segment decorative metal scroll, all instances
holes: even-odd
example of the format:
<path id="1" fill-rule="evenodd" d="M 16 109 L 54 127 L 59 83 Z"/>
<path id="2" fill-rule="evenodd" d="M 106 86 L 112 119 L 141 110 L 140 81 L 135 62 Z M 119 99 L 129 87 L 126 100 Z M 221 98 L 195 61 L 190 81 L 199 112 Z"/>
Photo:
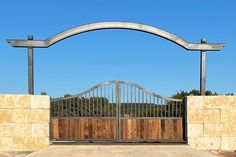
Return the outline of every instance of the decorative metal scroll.
<path id="1" fill-rule="evenodd" d="M 113 117 L 115 118 L 118 113 L 121 118 L 132 117 L 136 118 L 141 117 L 141 118 L 160 117 L 183 117 L 183 101 L 178 99 L 173 99 L 164 97 L 149 91 L 143 88 L 136 84 L 127 82 L 119 81 L 110 81 L 103 83 L 99 84 L 84 92 L 80 94 L 71 96 L 51 99 L 51 116 L 54 117 L 89 117 Z"/>

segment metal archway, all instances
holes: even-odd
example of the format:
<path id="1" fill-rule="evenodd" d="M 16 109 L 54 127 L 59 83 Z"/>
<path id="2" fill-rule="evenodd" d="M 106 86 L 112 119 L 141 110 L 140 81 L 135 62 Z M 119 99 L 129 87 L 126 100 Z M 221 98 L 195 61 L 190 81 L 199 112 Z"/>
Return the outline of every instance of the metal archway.
<path id="1" fill-rule="evenodd" d="M 170 41 L 190 51 L 201 51 L 201 79 L 200 84 L 201 94 L 204 95 L 205 91 L 205 62 L 206 56 L 205 51 L 218 51 L 222 49 L 225 45 L 226 44 L 218 44 L 210 43 L 212 44 L 207 44 L 205 40 L 202 40 L 201 43 L 197 43 L 197 44 L 190 43 L 183 39 L 175 35 L 163 30 L 156 27 L 146 25 L 137 23 L 129 22 L 100 22 L 98 23 L 94 23 L 80 26 L 69 29 L 53 36 L 45 40 L 33 40 L 33 36 L 28 36 L 28 40 L 7 39 L 7 42 L 11 44 L 14 47 L 28 48 L 28 86 L 29 94 L 34 94 L 33 63 L 33 48 L 47 48 L 56 43 L 72 36 L 91 31 L 103 29 L 123 29 L 134 30 L 148 33 L 161 37 Z"/>

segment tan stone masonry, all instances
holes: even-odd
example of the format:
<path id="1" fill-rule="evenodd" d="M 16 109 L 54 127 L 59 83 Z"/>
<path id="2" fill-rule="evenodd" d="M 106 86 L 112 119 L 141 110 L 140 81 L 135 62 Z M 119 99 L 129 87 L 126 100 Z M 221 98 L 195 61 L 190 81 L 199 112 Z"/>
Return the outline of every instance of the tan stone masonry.
<path id="1" fill-rule="evenodd" d="M 47 147 L 49 144 L 49 123 L 50 119 L 49 114 L 50 99 L 48 96 L 34 95 L 0 95 L 0 151 L 16 152 L 19 151 L 25 152 L 38 150 Z"/>
<path id="2" fill-rule="evenodd" d="M 227 150 L 236 150 L 236 96 L 187 96 L 187 133 L 188 143 L 191 147 L 199 149 Z"/>

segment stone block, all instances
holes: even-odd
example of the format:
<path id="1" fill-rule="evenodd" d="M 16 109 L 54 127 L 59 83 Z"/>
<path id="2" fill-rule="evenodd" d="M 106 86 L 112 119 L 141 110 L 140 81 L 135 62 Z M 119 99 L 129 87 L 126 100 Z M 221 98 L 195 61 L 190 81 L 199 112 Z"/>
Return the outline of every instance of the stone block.
<path id="1" fill-rule="evenodd" d="M 236 122 L 236 108 L 225 108 L 227 109 L 222 109 L 221 112 L 221 121 L 224 122 Z"/>
<path id="2" fill-rule="evenodd" d="M 187 110 L 192 109 L 203 109 L 203 97 L 201 96 L 188 96 L 187 99 Z"/>
<path id="3" fill-rule="evenodd" d="M 32 135 L 32 124 L 30 123 L 15 123 L 14 125 L 14 129 L 13 136 L 16 137 L 31 137 Z"/>
<path id="4" fill-rule="evenodd" d="M 218 137 L 223 135 L 224 129 L 224 124 L 222 123 L 207 123 L 205 124 L 204 125 L 204 136 L 211 137 Z"/>
<path id="5" fill-rule="evenodd" d="M 33 138 L 25 138 L 24 143 L 24 151 L 34 151 L 39 150 L 45 148 L 49 146 L 49 138 L 35 138 L 31 137 Z"/>
<path id="6" fill-rule="evenodd" d="M 218 109 L 213 109 L 209 110 L 188 110 L 187 113 L 187 123 L 191 124 L 194 123 L 214 123 L 219 122 L 221 117 L 220 112 L 220 110 Z"/>
<path id="7" fill-rule="evenodd" d="M 187 127 L 187 131 L 188 129 L 187 133 L 188 133 L 187 137 L 203 137 L 203 124 L 188 124 Z"/>
<path id="8" fill-rule="evenodd" d="M 24 141 L 24 146 L 23 150 L 26 151 L 35 151 L 40 149 L 35 149 L 36 145 L 36 143 L 35 138 L 31 137 L 27 137 L 29 138 L 25 138 Z"/>
<path id="9" fill-rule="evenodd" d="M 204 124 L 204 136 L 212 137 L 223 136 L 236 136 L 236 127 L 235 123 L 206 123 L 208 124 Z"/>
<path id="10" fill-rule="evenodd" d="M 11 137 L 0 137 L 0 151 L 12 151 L 13 149 L 13 138 Z"/>
<path id="11" fill-rule="evenodd" d="M 221 148 L 221 150 L 231 150 L 235 151 L 236 149 L 236 137 L 222 137 Z"/>
<path id="12" fill-rule="evenodd" d="M 0 137 L 12 137 L 14 130 L 14 123 L 0 123 Z"/>
<path id="13" fill-rule="evenodd" d="M 24 151 L 24 141 L 25 137 L 13 137 L 13 147 L 14 151 Z"/>
<path id="14" fill-rule="evenodd" d="M 49 123 L 50 121 L 49 110 L 47 109 L 33 109 L 31 110 L 32 118 L 32 122 L 35 123 Z"/>
<path id="15" fill-rule="evenodd" d="M 17 95 L 15 98 L 15 103 L 14 108 L 24 109 L 31 108 L 31 96 L 29 95 Z"/>
<path id="16" fill-rule="evenodd" d="M 49 137 L 49 124 L 37 123 L 33 123 L 32 126 L 32 137 L 45 137 L 43 138 Z"/>
<path id="17" fill-rule="evenodd" d="M 218 137 L 223 135 L 224 128 L 224 124 L 222 123 L 207 123 L 205 124 L 204 125 L 204 136 L 213 137 Z"/>
<path id="18" fill-rule="evenodd" d="M 45 148 L 49 146 L 49 138 L 35 138 L 35 143 L 33 149 L 34 150 L 39 150 Z"/>
<path id="19" fill-rule="evenodd" d="M 29 123 L 33 120 L 32 119 L 31 109 L 14 109 L 13 112 L 13 122 L 20 123 L 27 123 L 25 122 Z"/>
<path id="20" fill-rule="evenodd" d="M 194 138 L 188 138 L 188 143 L 192 149 L 193 148 L 200 150 L 217 150 L 219 149 L 221 145 L 221 141 L 220 137 L 199 137 Z"/>
<path id="21" fill-rule="evenodd" d="M 227 108 L 236 107 L 236 96 L 205 96 L 204 99 L 204 103 L 203 107 L 206 109 L 210 109 L 215 108 L 213 109 L 219 108 L 223 109 Z"/>
<path id="22" fill-rule="evenodd" d="M 12 109 L 14 106 L 14 100 L 15 100 L 13 95 L 0 95 L 0 108 L 3 109 Z"/>
<path id="23" fill-rule="evenodd" d="M 236 138 L 236 123 L 235 122 L 232 122 L 228 123 L 224 123 L 223 137 L 224 136 L 235 136 Z"/>
<path id="24" fill-rule="evenodd" d="M 35 96 L 31 97 L 31 108 L 34 109 L 49 109 L 50 107 L 50 98 L 49 96 L 45 96 L 37 95 L 39 96 Z"/>
<path id="25" fill-rule="evenodd" d="M 14 110 L 10 109 L 0 109 L 0 122 L 12 122 L 13 116 L 13 112 L 12 111 Z"/>

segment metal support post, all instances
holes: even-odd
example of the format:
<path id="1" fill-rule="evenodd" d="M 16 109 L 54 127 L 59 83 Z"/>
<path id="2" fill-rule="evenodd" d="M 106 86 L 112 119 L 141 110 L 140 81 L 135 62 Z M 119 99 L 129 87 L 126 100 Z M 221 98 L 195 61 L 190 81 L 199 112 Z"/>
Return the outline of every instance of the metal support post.
<path id="1" fill-rule="evenodd" d="M 203 97 L 205 95 L 206 89 L 206 51 L 201 51 L 200 58 L 200 93 Z M 206 44 L 206 39 L 204 38 L 202 38 L 201 41 L 202 44 Z"/>
<path id="2" fill-rule="evenodd" d="M 34 95 L 34 71 L 33 56 L 33 49 L 32 47 L 28 47 L 28 92 L 30 95 Z M 28 35 L 28 40 L 33 40 L 33 36 L 32 35 Z"/>

